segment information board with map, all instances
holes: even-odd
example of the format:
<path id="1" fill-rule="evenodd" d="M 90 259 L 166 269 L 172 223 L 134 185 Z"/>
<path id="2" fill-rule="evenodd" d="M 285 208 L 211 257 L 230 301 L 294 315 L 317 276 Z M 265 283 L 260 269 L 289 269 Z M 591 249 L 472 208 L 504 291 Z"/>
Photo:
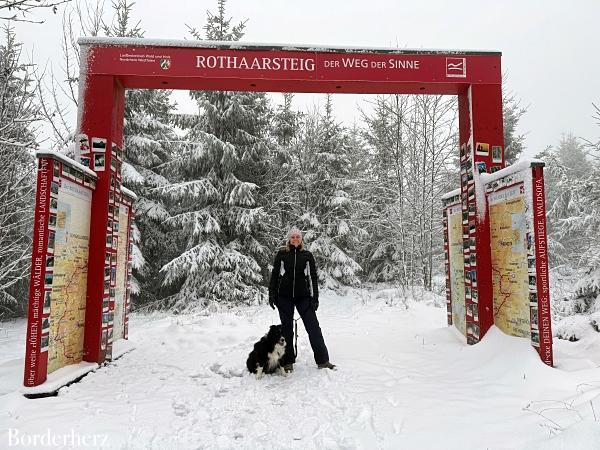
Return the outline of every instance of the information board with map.
<path id="1" fill-rule="evenodd" d="M 92 193 L 96 186 L 97 177 L 93 171 L 59 153 L 51 151 L 37 152 L 38 165 L 32 258 L 30 284 L 24 381 L 24 386 L 33 387 L 44 383 L 48 376 L 64 367 L 82 362 L 84 356 L 89 248 Z"/>
<path id="2" fill-rule="evenodd" d="M 448 324 L 453 325 L 465 335 L 468 343 L 474 343 L 470 336 L 477 336 L 477 324 L 482 309 L 491 311 L 494 325 L 508 335 L 527 339 L 538 352 L 543 362 L 552 367 L 553 362 L 547 239 L 543 169 L 544 162 L 535 161 L 521 161 L 511 166 L 490 173 L 480 172 L 480 179 L 485 191 L 485 208 L 488 213 L 490 264 L 480 265 L 473 251 L 473 235 L 477 227 L 476 210 L 471 211 L 468 202 L 468 193 L 457 189 L 442 196 L 446 279 L 446 297 Z M 491 283 L 481 284 L 480 275 L 488 271 Z M 481 293 L 492 294 L 488 302 L 482 305 Z M 481 247 L 478 252 L 488 251 Z M 468 179 L 468 170 L 464 176 Z"/>
<path id="3" fill-rule="evenodd" d="M 494 309 L 494 324 L 506 333 L 513 336 L 531 338 L 529 296 L 529 282 L 527 250 L 528 223 L 527 215 L 532 209 L 528 207 L 525 197 L 525 188 L 522 182 L 489 194 L 488 198 L 490 222 L 490 229 L 492 256 L 492 274 Z"/>
<path id="4" fill-rule="evenodd" d="M 54 246 L 54 258 L 52 283 L 51 306 L 49 320 L 50 327 L 49 340 L 48 374 L 66 365 L 82 361 L 85 317 L 91 204 L 92 192 L 90 188 L 78 184 L 65 178 L 60 180 L 58 189 Z"/>
<path id="5" fill-rule="evenodd" d="M 494 324 L 507 334 L 528 339 L 539 353 L 542 360 L 551 367 L 553 363 L 548 267 L 543 168 L 543 163 L 536 161 L 522 161 L 514 165 L 483 177 L 489 212 Z"/>
<path id="6" fill-rule="evenodd" d="M 122 342 L 113 349 L 113 341 L 128 338 L 128 314 L 130 306 L 130 294 L 133 206 L 137 196 L 122 185 L 122 173 L 123 151 L 113 143 L 109 146 L 108 139 L 78 135 L 77 140 L 81 155 L 77 162 L 56 151 L 37 151 L 38 163 L 31 272 L 30 283 L 24 381 L 24 396 L 34 396 L 52 393 L 102 364 L 124 354 L 131 347 Z M 97 174 L 89 168 L 93 160 L 96 171 L 101 160 L 103 170 L 109 172 L 107 202 L 99 207 L 94 191 L 100 185 Z M 90 252 L 98 248 L 103 249 L 104 259 L 90 259 Z M 93 197 L 97 205 L 92 209 Z"/>

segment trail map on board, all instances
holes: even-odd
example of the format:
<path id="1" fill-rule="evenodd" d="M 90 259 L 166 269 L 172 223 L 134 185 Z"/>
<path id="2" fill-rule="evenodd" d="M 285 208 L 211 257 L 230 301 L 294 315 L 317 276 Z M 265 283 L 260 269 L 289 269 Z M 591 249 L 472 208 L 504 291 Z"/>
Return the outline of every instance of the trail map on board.
<path id="1" fill-rule="evenodd" d="M 87 281 L 88 251 L 92 194 L 90 190 L 64 179 L 59 187 L 56 227 L 50 320 L 50 339 L 48 361 L 48 374 L 65 365 L 77 363 L 82 360 L 83 348 Z"/>
<path id="2" fill-rule="evenodd" d="M 510 335 L 530 338 L 530 317 L 527 258 L 526 207 L 523 184 L 519 184 L 490 194 L 489 201 L 492 258 L 492 275 L 494 306 L 494 322 L 501 330 Z"/>

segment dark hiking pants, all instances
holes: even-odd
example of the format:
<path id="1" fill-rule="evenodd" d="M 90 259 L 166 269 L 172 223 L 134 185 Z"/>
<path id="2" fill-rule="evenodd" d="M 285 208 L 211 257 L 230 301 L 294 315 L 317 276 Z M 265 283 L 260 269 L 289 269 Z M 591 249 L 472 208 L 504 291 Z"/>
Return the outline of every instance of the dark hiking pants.
<path id="1" fill-rule="evenodd" d="M 299 313 L 309 337 L 310 344 L 313 350 L 315 362 L 321 364 L 329 361 L 328 351 L 326 346 L 314 308 L 311 306 L 309 297 L 292 299 L 283 297 L 279 297 L 276 305 L 278 309 L 281 321 L 283 334 L 287 344 L 284 359 L 284 364 L 295 363 L 294 348 L 294 319 L 294 305 Z"/>

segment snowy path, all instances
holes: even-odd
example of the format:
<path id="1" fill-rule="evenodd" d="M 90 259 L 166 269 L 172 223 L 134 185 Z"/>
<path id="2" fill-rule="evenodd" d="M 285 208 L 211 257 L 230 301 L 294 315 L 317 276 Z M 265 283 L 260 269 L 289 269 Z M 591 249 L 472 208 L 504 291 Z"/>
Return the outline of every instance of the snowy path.
<path id="1" fill-rule="evenodd" d="M 210 316 L 135 318 L 130 328 L 137 349 L 66 389 L 54 398 L 27 400 L 16 393 L 0 394 L 0 448 L 7 442 L 9 429 L 18 429 L 20 433 L 41 433 L 49 428 L 53 434 L 69 434 L 73 428 L 81 435 L 108 435 L 107 448 L 173 449 L 204 448 L 281 448 L 492 449 L 535 448 L 553 448 L 565 439 L 582 444 L 565 448 L 597 448 L 590 443 L 600 442 L 600 422 L 594 423 L 590 400 L 595 398 L 596 414 L 600 413 L 600 367 L 578 359 L 578 370 L 558 370 L 545 367 L 526 343 L 492 329 L 484 343 L 471 347 L 464 345 L 456 331 L 445 327 L 445 310 L 411 302 L 409 309 L 387 306 L 384 301 L 370 299 L 364 304 L 359 298 L 324 295 L 319 315 L 332 361 L 340 366 L 337 372 L 316 369 L 305 332 L 300 324 L 299 359 L 290 377 L 269 376 L 258 382 L 244 370 L 244 362 L 253 342 L 277 319 L 268 307 L 254 308 Z M 566 428 L 574 423 L 577 437 L 569 430 L 548 442 L 551 427 Z M 16 363 L 0 359 L 0 373 Z M 573 402 L 570 409 L 559 403 L 535 403 L 545 401 Z M 532 411 L 552 407 L 541 415 Z M 565 352 L 559 344 L 557 359 Z"/>

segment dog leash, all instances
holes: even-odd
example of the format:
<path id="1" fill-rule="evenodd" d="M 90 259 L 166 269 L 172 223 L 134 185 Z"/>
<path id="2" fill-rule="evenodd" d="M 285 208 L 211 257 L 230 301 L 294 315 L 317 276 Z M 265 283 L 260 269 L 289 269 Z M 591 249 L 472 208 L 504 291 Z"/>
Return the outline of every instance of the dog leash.
<path id="1" fill-rule="evenodd" d="M 296 318 L 298 319 L 292 319 L 294 320 L 294 333 L 295 337 L 294 348 L 294 357 L 297 357 L 298 353 L 297 351 L 298 331 L 298 320 L 300 320 L 301 317 Z M 273 319 L 272 318 L 271 322 L 274 323 Z M 294 312 L 294 318 L 295 316 L 295 310 Z"/>
<path id="2" fill-rule="evenodd" d="M 298 321 L 300 318 L 296 319 L 294 319 L 295 325 L 294 329 L 295 333 L 294 355 L 295 359 L 296 358 L 298 354 L 297 350 L 298 332 Z"/>

